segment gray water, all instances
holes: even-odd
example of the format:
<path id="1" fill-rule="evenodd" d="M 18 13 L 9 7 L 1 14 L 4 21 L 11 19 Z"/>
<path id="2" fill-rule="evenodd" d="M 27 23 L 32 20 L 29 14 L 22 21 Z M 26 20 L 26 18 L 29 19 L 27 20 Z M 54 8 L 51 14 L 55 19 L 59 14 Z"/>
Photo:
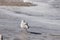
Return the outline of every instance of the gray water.
<path id="1" fill-rule="evenodd" d="M 59 0 L 58 1 L 56 0 L 31 0 L 33 1 L 28 0 L 31 2 L 37 5 L 37 6 L 24 7 L 20 7 L 14 6 L 15 7 L 7 6 L 0 6 L 0 34 L 2 34 L 4 39 L 5 40 L 60 40 L 60 37 L 57 38 L 56 36 L 56 38 L 53 36 L 50 35 L 60 35 L 60 12 L 59 8 L 60 10 L 59 4 Z M 21 31 L 20 24 L 21 20 L 24 20 L 29 23 L 30 28 L 29 28 L 27 33 L 25 30 L 22 32 Z M 56 5 L 57 5 L 57 6 L 56 7 Z"/>

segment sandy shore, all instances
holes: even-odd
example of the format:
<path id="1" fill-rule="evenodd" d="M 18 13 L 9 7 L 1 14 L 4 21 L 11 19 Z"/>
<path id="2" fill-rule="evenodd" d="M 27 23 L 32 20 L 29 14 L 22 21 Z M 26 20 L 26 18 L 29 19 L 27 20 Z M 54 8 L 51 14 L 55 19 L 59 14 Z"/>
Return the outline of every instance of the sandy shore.
<path id="1" fill-rule="evenodd" d="M 3 2 L 1 3 L 0 1 L 0 6 L 35 6 L 35 5 L 29 2 Z"/>

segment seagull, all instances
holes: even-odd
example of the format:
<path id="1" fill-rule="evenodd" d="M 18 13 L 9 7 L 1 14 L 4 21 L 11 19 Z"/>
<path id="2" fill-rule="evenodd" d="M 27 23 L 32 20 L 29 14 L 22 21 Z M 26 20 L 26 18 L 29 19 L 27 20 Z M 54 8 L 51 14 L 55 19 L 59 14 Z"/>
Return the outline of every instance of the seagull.
<path id="1" fill-rule="evenodd" d="M 28 0 L 23 0 L 23 2 L 28 2 Z"/>
<path id="2" fill-rule="evenodd" d="M 24 21 L 26 20 L 22 20 L 20 25 L 21 29 L 27 29 L 25 30 L 29 29 L 28 23 L 26 22 Z"/>

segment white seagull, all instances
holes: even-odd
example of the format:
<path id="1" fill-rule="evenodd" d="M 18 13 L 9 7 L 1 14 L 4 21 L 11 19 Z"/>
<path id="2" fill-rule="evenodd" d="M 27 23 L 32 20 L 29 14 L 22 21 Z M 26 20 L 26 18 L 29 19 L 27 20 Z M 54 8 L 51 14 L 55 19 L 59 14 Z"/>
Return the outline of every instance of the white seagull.
<path id="1" fill-rule="evenodd" d="M 28 2 L 28 0 L 23 0 L 23 2 Z"/>
<path id="2" fill-rule="evenodd" d="M 22 20 L 20 25 L 21 29 L 27 29 L 25 30 L 29 29 L 28 23 L 26 22 L 24 21 L 26 20 Z"/>

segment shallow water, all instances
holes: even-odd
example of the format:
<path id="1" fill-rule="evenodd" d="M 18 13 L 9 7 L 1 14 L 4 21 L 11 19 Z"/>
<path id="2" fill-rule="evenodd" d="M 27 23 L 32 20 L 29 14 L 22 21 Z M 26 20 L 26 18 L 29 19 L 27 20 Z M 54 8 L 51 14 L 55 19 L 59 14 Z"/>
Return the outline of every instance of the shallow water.
<path id="1" fill-rule="evenodd" d="M 6 6 L 0 6 L 0 34 L 2 34 L 4 39 L 5 40 L 53 40 L 60 40 L 59 38 L 60 38 L 60 36 L 59 37 L 57 36 L 56 37 L 57 38 L 55 39 L 55 37 L 53 36 L 50 35 L 56 35 L 60 35 L 60 19 L 60 15 L 59 8 L 58 10 L 55 6 L 54 8 L 55 3 L 53 6 L 52 3 L 56 1 L 53 0 L 53 1 L 48 0 L 50 1 L 45 0 L 47 1 L 42 0 L 44 1 L 42 1 L 38 0 L 38 1 L 40 1 L 41 2 L 37 2 L 37 0 L 36 0 L 36 1 L 33 0 L 33 3 L 38 5 L 36 6 L 24 7 L 20 7 L 14 6 L 16 7 Z M 23 18 L 24 21 L 25 19 L 27 23 L 28 21 L 30 28 L 28 30 L 28 32 L 25 31 L 21 32 L 20 23 Z M 31 2 L 31 1 L 30 0 L 30 2 Z"/>

